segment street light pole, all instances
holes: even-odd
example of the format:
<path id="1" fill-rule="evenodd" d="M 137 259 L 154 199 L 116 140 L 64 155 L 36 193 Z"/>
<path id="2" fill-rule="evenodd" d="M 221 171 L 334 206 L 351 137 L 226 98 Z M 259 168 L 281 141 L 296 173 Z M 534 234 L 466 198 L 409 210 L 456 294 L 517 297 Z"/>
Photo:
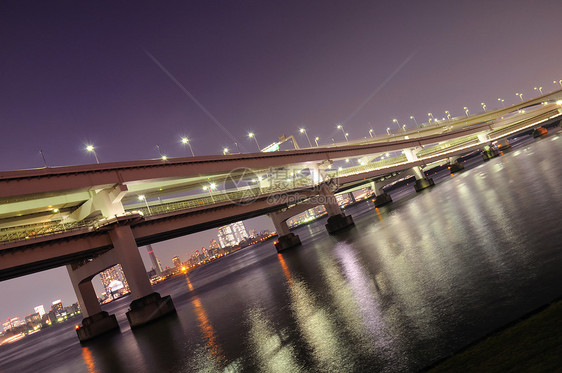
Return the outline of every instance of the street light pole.
<path id="1" fill-rule="evenodd" d="M 520 96 L 518 97 L 522 100 L 520 101 L 523 101 L 522 97 L 522 93 L 516 93 L 516 96 Z"/>
<path id="2" fill-rule="evenodd" d="M 216 186 L 216 184 L 214 183 L 212 183 L 208 186 L 205 185 L 203 188 L 204 191 L 209 191 L 209 194 L 213 203 L 215 203 L 215 200 L 213 196 L 212 191 Z"/>
<path id="3" fill-rule="evenodd" d="M 304 133 L 306 137 L 310 147 L 312 147 L 312 145 L 308 135 L 306 129 L 302 128 L 298 131 L 300 131 L 300 133 Z"/>
<path id="4" fill-rule="evenodd" d="M 481 105 L 484 111 L 485 113 L 486 111 L 486 107 L 487 107 L 485 103 L 483 102 L 482 101 Z"/>
<path id="5" fill-rule="evenodd" d="M 468 118 L 469 114 L 469 109 L 466 107 L 462 108 L 465 110 L 465 114 Z"/>
<path id="6" fill-rule="evenodd" d="M 314 141 L 315 140 L 316 147 L 319 147 L 318 141 L 319 139 L 319 137 L 315 137 Z"/>
<path id="7" fill-rule="evenodd" d="M 167 156 L 162 154 L 161 150 L 159 145 L 157 143 L 156 147 L 157 149 L 161 159 L 165 161 L 166 159 L 167 161 Z"/>
<path id="8" fill-rule="evenodd" d="M 181 138 L 182 145 L 183 144 L 187 144 L 189 147 L 193 157 L 194 155 L 195 157 L 194 152 L 190 143 L 189 139 L 186 137 L 185 137 Z"/>
<path id="9" fill-rule="evenodd" d="M 342 132 L 346 140 L 347 141 L 348 141 L 347 139 L 347 135 L 343 127 L 343 125 L 339 124 L 337 125 L 337 129 L 340 129 Z"/>
<path id="10" fill-rule="evenodd" d="M 95 149 L 93 145 L 87 145 L 86 148 L 86 150 L 93 153 L 97 164 L 99 164 L 100 163 L 97 155 L 95 151 Z"/>
<path id="11" fill-rule="evenodd" d="M 400 125 L 398 120 L 396 119 L 391 120 L 393 121 L 394 124 L 395 122 L 400 130 Z"/>
<path id="12" fill-rule="evenodd" d="M 431 124 L 432 119 L 434 121 L 435 121 L 435 117 L 431 114 L 433 113 L 428 113 L 429 124 Z"/>
<path id="13" fill-rule="evenodd" d="M 419 126 L 417 121 L 415 117 L 414 116 L 410 116 L 410 119 L 414 120 L 416 127 L 418 127 Z"/>
<path id="14" fill-rule="evenodd" d="M 369 132 L 370 137 L 373 138 L 373 136 L 374 130 L 372 129 L 370 129 Z"/>
<path id="15" fill-rule="evenodd" d="M 146 198 L 145 195 L 139 195 L 138 198 L 139 200 L 144 201 L 147 208 L 148 212 L 150 215 L 152 214 Z"/>
<path id="16" fill-rule="evenodd" d="M 261 151 L 261 149 L 258 142 L 257 138 L 253 132 L 250 132 L 248 135 L 249 137 L 254 139 L 256 143 L 258 150 L 259 151 Z"/>

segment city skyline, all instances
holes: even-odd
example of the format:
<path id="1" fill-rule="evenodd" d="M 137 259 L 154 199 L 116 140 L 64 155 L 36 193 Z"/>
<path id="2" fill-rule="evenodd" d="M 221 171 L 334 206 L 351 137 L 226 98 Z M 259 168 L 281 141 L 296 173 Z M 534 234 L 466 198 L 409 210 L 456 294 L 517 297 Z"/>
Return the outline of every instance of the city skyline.
<path id="1" fill-rule="evenodd" d="M 34 295 L 20 299 L 20 303 L 12 304 L 7 304 L 0 308 L 0 321 L 16 316 L 20 318 L 28 314 L 26 310 L 31 309 L 41 304 L 49 304 L 56 299 L 60 299 L 65 303 L 74 304 L 77 300 L 65 267 L 57 268 L 9 280 L 3 281 L 0 290 L 0 298 L 5 299 L 12 299 L 21 295 L 22 291 Z M 172 258 L 177 255 L 185 261 L 188 255 L 204 246 L 208 247 L 211 239 L 217 239 L 217 227 L 187 236 L 152 244 L 154 252 L 164 267 L 173 267 Z M 274 230 L 273 225 L 268 218 L 264 216 L 245 220 L 246 224 L 253 229 L 257 226 L 265 227 L 257 230 Z M 147 271 L 154 267 L 145 246 L 141 246 L 139 250 Z M 99 273 L 92 281 L 98 297 L 104 290 Z M 52 288 L 37 288 L 38 284 L 44 284 L 54 281 L 56 286 Z M 197 247 L 193 242 L 207 242 Z"/>
<path id="2" fill-rule="evenodd" d="M 280 135 L 293 135 L 301 144 L 308 145 L 307 136 L 322 144 L 344 140 L 344 132 L 336 127 L 343 124 L 351 139 L 367 137 L 372 127 L 375 135 L 384 135 L 387 129 L 428 121 L 429 114 L 439 117 L 464 115 L 466 106 L 472 112 L 512 103 L 538 95 L 538 87 L 547 92 L 555 89 L 562 75 L 558 45 L 560 4 L 543 1 L 532 3 L 517 0 L 508 6 L 503 2 L 440 2 L 375 4 L 371 2 L 335 3 L 313 2 L 256 3 L 253 7 L 232 3 L 210 4 L 194 2 L 190 6 L 141 4 L 137 9 L 102 1 L 95 5 L 63 4 L 38 4 L 33 9 L 19 3 L 6 6 L 0 34 L 3 50 L 0 102 L 3 145 L 0 149 L 0 171 L 67 165 L 158 158 L 161 153 L 174 158 L 223 153 L 223 148 L 250 153 L 277 140 Z M 3 282 L 0 288 L 0 298 L 11 302 L 0 310 L 0 320 L 59 298 L 66 304 L 76 299 L 65 268 L 59 268 Z M 207 245 L 217 235 L 215 229 L 152 245 L 163 265 L 170 265 L 173 255 L 186 256 L 185 241 L 195 249 Z M 268 217 L 251 218 L 252 228 L 274 230 Z M 152 266 L 145 248 L 139 249 L 147 270 Z M 95 154 L 86 150 L 87 144 L 95 147 Z"/>

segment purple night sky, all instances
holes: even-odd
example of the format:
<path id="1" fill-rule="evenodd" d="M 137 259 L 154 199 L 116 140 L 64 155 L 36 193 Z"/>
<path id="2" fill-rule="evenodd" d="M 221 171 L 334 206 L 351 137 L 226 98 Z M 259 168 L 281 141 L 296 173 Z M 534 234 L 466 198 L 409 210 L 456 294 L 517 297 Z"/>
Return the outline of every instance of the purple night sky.
<path id="1" fill-rule="evenodd" d="M 93 143 L 101 162 L 157 158 L 156 143 L 169 158 L 191 155 L 178 139 L 188 135 L 197 155 L 220 154 L 224 146 L 234 149 L 235 140 L 243 151 L 256 151 L 256 145 L 246 134 L 253 130 L 262 147 L 275 141 L 282 134 L 292 134 L 305 143 L 297 128 L 305 127 L 310 137 L 320 137 L 319 144 L 342 140 L 342 133 L 336 131 L 336 123 L 342 123 L 352 139 L 368 136 L 369 127 L 382 135 L 387 127 L 397 127 L 392 118 L 412 127 L 411 114 L 421 123 L 429 112 L 442 118 L 446 109 L 456 116 L 467 106 L 472 114 L 481 111 L 481 101 L 491 108 L 499 106 L 498 97 L 512 104 L 520 99 L 514 94 L 520 91 L 525 99 L 537 94 L 533 87 L 543 86 L 543 93 L 556 89 L 552 81 L 562 79 L 560 38 L 562 34 L 562 3 L 555 1 L 339 1 L 216 1 L 148 2 L 132 7 L 130 2 L 118 1 L 78 2 L 72 1 L 36 2 L 3 1 L 0 7 L 1 82 L 0 101 L 1 144 L 0 151 L 0 171 L 43 167 L 41 148 L 50 167 L 96 162 L 84 146 Z M 0 320 L 32 313 L 35 306 L 61 298 L 66 305 L 76 300 L 64 267 L 4 282 L 0 286 Z M 189 240 L 178 239 L 153 245 L 164 265 L 171 265 L 171 257 L 177 254 L 185 260 L 187 251 L 208 245 L 216 230 L 191 235 Z M 248 229 L 272 229 L 266 217 L 247 222 Z M 140 248 L 147 265 L 146 249 Z"/>

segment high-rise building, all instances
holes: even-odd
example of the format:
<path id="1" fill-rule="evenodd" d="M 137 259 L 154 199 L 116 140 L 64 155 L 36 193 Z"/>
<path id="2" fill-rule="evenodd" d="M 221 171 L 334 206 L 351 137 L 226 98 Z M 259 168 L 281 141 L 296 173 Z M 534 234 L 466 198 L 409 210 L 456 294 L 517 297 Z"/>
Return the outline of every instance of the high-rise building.
<path id="1" fill-rule="evenodd" d="M 34 324 L 32 325 L 40 324 L 41 322 L 42 317 L 38 314 L 40 313 L 33 313 L 35 314 L 31 314 L 25 317 L 25 320 L 26 324 Z"/>
<path id="2" fill-rule="evenodd" d="M 123 294 L 129 292 L 129 286 L 120 264 L 118 264 L 100 273 L 100 278 L 106 294 L 107 296 L 117 293 Z"/>
<path id="3" fill-rule="evenodd" d="M 236 245 L 249 237 L 245 227 L 242 221 L 240 221 L 235 223 L 218 228 L 218 236 L 221 247 L 235 246 Z"/>
<path id="4" fill-rule="evenodd" d="M 210 242 L 209 249 L 212 250 L 219 249 L 220 247 L 218 243 L 215 239 L 212 239 Z"/>
<path id="5" fill-rule="evenodd" d="M 35 306 L 34 311 L 37 313 L 39 313 L 40 317 L 44 317 L 43 316 L 46 312 L 45 313 L 44 306 L 42 305 L 40 305 L 36 307 Z"/>
<path id="6" fill-rule="evenodd" d="M 173 266 L 177 268 L 181 267 L 181 261 L 179 257 L 178 256 L 174 256 L 172 259 Z"/>
<path id="7" fill-rule="evenodd" d="M 157 275 L 160 275 L 162 271 L 162 267 L 160 262 L 153 251 L 151 244 L 147 245 L 147 250 L 152 263 L 153 267 L 155 270 Z"/>
<path id="8" fill-rule="evenodd" d="M 56 314 L 54 315 L 59 315 L 63 313 L 64 312 L 64 308 L 61 300 L 59 299 L 60 300 L 53 301 L 51 307 L 51 311 L 52 311 Z"/>

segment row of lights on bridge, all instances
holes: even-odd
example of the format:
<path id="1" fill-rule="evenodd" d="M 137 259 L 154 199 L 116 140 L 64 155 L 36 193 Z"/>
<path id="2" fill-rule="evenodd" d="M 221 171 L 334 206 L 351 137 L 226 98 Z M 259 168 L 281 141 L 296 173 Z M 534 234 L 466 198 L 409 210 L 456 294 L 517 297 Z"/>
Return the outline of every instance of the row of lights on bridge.
<path id="1" fill-rule="evenodd" d="M 182 137 L 180 140 L 182 144 L 189 146 L 192 156 L 195 156 L 190 140 L 186 137 Z M 346 142 L 349 142 L 349 133 L 344 130 L 343 124 L 338 124 L 336 127 L 337 130 L 341 130 Z M 249 132 L 247 137 L 254 140 L 259 151 L 262 151 L 257 138 L 254 132 Z M 406 132 L 407 124 L 402 124 L 396 119 L 392 119 L 392 122 L 396 124 L 399 130 Z M 93 145 L 87 145 L 86 150 L 93 153 L 96 163 L 100 163 L 94 147 Z M 310 147 L 313 147 L 312 143 L 305 128 L 300 128 L 299 132 L 305 135 Z M 437 123 L 440 121 L 430 112 L 428 115 L 428 123 L 431 124 L 433 122 Z M 155 145 L 162 160 L 167 160 L 167 156 L 161 153 L 159 145 Z M 451 120 L 451 114 L 447 109 L 445 112 L 446 117 L 442 118 L 442 121 L 447 120 Z M 533 89 L 543 95 L 542 86 L 538 86 Z M 498 102 L 502 104 L 502 107 L 505 107 L 505 99 L 501 98 L 497 98 Z M 523 102 L 523 94 L 518 92 L 514 94 Z M 469 109 L 465 106 L 463 109 L 466 117 L 469 117 Z M 420 126 L 413 115 L 408 118 L 414 121 L 416 127 Z M 314 137 L 315 147 L 319 147 L 319 137 Z M 229 148 L 225 147 L 222 149 L 223 155 L 229 154 Z M 562 89 L 562 79 L 557 81 L 553 80 L 554 85 L 558 84 Z M 484 112 L 487 112 L 487 105 L 483 102 L 480 103 Z M 370 137 L 373 138 L 375 133 L 371 127 L 368 132 Z M 391 135 L 391 128 L 387 127 L 386 131 L 389 136 Z"/>

